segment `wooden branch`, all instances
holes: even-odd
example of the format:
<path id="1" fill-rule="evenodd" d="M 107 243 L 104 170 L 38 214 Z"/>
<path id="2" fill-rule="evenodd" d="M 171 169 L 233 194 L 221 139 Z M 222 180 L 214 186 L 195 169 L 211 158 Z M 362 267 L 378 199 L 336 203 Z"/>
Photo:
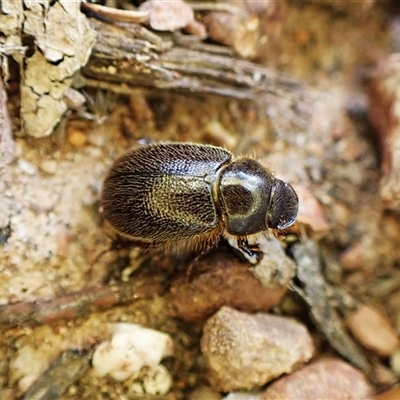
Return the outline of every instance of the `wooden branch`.
<path id="1" fill-rule="evenodd" d="M 122 283 L 114 286 L 107 286 L 88 288 L 84 290 L 49 300 L 8 304 L 0 306 L 0 329 L 5 330 L 27 324 L 33 325 L 53 323 L 57 321 L 82 317 L 92 312 L 107 309 L 116 305 L 131 303 L 139 299 L 148 298 L 152 297 L 165 291 L 165 283 L 156 278 L 145 277 L 142 279 L 137 279 L 133 282 Z"/>
<path id="2" fill-rule="evenodd" d="M 90 24 L 98 33 L 97 41 L 88 64 L 83 68 L 82 73 L 89 85 L 122 93 L 129 94 L 138 87 L 174 90 L 181 92 L 219 95 L 239 99 L 253 99 L 263 93 L 298 99 L 302 98 L 302 90 L 299 83 L 290 78 L 234 56 L 226 47 L 207 45 L 176 34 L 164 35 L 153 32 L 138 24 L 129 24 L 105 22 L 90 18 Z"/>

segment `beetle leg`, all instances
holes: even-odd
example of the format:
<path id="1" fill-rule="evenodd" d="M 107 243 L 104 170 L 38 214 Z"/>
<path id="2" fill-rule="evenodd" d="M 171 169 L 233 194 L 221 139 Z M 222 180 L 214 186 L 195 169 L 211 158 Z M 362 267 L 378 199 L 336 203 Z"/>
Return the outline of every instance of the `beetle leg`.
<path id="1" fill-rule="evenodd" d="M 237 247 L 242 253 L 249 262 L 253 264 L 256 264 L 260 262 L 262 258 L 263 254 L 263 253 L 256 242 L 256 244 L 249 244 L 247 239 L 245 238 L 241 238 L 237 239 Z"/>

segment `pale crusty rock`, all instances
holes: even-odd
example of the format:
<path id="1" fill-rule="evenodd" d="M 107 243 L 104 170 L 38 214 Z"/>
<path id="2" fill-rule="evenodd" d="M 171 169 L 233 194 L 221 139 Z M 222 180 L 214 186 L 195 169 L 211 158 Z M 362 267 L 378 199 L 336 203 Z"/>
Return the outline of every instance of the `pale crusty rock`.
<path id="1" fill-rule="evenodd" d="M 24 130 L 29 136 L 40 137 L 50 135 L 68 108 L 63 97 L 71 85 L 73 74 L 86 64 L 95 41 L 96 35 L 95 31 L 90 27 L 86 17 L 80 10 L 80 3 L 66 0 L 60 0 L 52 4 L 41 0 L 25 2 L 23 25 L 22 29 L 24 33 L 32 36 L 38 49 L 33 55 L 25 60 L 23 75 L 21 81 L 21 119 Z"/>
<path id="2" fill-rule="evenodd" d="M 304 326 L 293 319 L 261 313 L 250 315 L 227 307 L 223 307 L 207 321 L 204 327 L 201 342 L 202 351 L 206 358 L 209 368 L 209 378 L 211 386 L 216 390 L 226 392 L 238 390 L 249 390 L 261 386 L 282 374 L 291 372 L 296 365 L 308 361 L 314 353 L 314 346 L 310 335 Z"/>

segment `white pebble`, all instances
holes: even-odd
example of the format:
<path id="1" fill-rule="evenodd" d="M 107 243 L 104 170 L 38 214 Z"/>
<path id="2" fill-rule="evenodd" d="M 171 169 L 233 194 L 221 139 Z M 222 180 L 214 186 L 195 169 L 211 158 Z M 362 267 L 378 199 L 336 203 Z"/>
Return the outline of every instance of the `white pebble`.
<path id="1" fill-rule="evenodd" d="M 143 378 L 143 384 L 144 390 L 146 394 L 159 395 L 164 395 L 168 393 L 171 388 L 173 383 L 172 378 L 170 374 L 164 365 L 160 364 L 155 366 L 148 369 L 145 374 Z"/>
<path id="2" fill-rule="evenodd" d="M 43 171 L 49 174 L 54 175 L 57 170 L 57 162 L 54 160 L 45 160 L 41 162 L 40 167 Z"/>
<path id="3" fill-rule="evenodd" d="M 34 165 L 30 162 L 24 159 L 20 159 L 18 162 L 18 165 L 20 169 L 24 172 L 29 175 L 35 175 L 37 171 L 37 169 L 35 165 Z"/>
<path id="4" fill-rule="evenodd" d="M 96 349 L 93 356 L 92 363 L 95 376 L 102 377 L 108 375 L 119 381 L 137 377 L 141 369 L 146 366 L 150 367 L 154 367 L 158 365 L 164 357 L 172 355 L 173 342 L 170 336 L 164 333 L 154 330 L 145 328 L 139 325 L 126 323 L 118 323 L 111 326 L 112 335 L 111 339 L 100 344 Z"/>

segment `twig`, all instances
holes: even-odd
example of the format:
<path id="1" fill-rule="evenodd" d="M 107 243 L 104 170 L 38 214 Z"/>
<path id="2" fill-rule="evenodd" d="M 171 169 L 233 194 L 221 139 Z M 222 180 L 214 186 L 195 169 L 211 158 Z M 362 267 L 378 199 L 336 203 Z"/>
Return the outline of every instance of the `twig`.
<path id="1" fill-rule="evenodd" d="M 49 300 L 34 302 L 24 302 L 13 304 L 4 305 L 0 307 L 0 325 L 1 329 L 9 329 L 27 323 L 31 325 L 46 324 L 53 323 L 59 320 L 71 319 L 81 317 L 95 311 L 106 309 L 116 305 L 129 303 L 139 299 L 152 297 L 163 292 L 165 287 L 161 278 L 151 277 L 146 278 L 136 278 L 134 282 L 124 283 L 119 285 L 90 288 L 85 290 Z"/>
<path id="2" fill-rule="evenodd" d="M 107 20 L 123 22 L 134 23 L 143 23 L 148 21 L 149 17 L 149 13 L 146 11 L 126 10 L 122 10 L 110 7 L 106 7 L 98 4 L 82 2 L 81 5 L 81 9 L 96 16 L 101 17 Z"/>
<path id="3" fill-rule="evenodd" d="M 262 93 L 270 94 L 280 97 L 284 96 L 296 101 L 304 99 L 304 92 L 301 85 L 296 81 L 284 75 L 259 66 L 251 62 L 239 59 L 232 55 L 226 53 L 226 47 L 214 46 L 215 51 L 211 52 L 209 46 L 202 47 L 201 41 L 196 47 L 192 44 L 188 47 L 184 47 L 182 41 L 177 46 L 173 35 L 160 35 L 148 30 L 137 24 L 127 24 L 123 26 L 90 19 L 91 26 L 98 32 L 98 38 L 91 57 L 87 65 L 83 68 L 82 73 L 89 85 L 104 88 L 122 93 L 131 94 L 139 87 L 173 90 L 188 93 L 213 94 L 233 98 L 255 100 Z M 152 34 L 150 42 L 148 33 Z"/>

